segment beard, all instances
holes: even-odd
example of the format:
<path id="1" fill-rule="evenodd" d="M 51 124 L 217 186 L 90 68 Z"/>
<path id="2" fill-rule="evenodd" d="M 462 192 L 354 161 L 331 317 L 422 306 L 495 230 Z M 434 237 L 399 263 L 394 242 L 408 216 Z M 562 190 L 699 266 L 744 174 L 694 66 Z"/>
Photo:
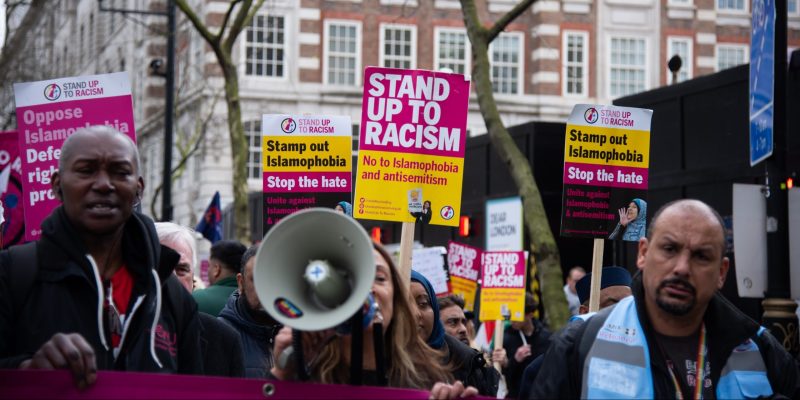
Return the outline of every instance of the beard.
<path id="1" fill-rule="evenodd" d="M 675 316 L 684 316 L 696 306 L 696 289 L 688 282 L 680 278 L 671 278 L 661 282 L 656 291 L 656 303 L 659 308 L 666 312 Z M 662 289 L 664 289 L 668 286 L 677 286 L 690 292 L 691 296 L 687 302 L 681 303 L 677 303 L 671 302 L 666 299 L 666 295 L 662 295 Z"/>

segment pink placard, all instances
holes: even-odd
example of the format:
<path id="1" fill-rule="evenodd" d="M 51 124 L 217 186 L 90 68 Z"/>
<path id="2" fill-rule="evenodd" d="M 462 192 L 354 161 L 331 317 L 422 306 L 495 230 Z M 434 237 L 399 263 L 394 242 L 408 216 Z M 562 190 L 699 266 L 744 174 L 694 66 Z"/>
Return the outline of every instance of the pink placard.
<path id="1" fill-rule="evenodd" d="M 25 211 L 25 241 L 37 240 L 41 233 L 41 223 L 59 203 L 51 189 L 51 176 L 57 170 L 61 147 L 64 141 L 79 128 L 95 125 L 108 125 L 124 133 L 135 140 L 134 117 L 127 72 L 101 75 L 64 78 L 36 82 L 14 84 L 21 162 L 23 200 Z"/>
<path id="2" fill-rule="evenodd" d="M 466 135 L 463 131 L 467 115 L 469 98 L 469 84 L 462 75 L 430 71 L 369 67 L 365 69 L 364 96 L 362 110 L 362 125 L 360 133 L 360 150 L 367 150 L 422 154 L 464 158 Z"/>
<path id="3" fill-rule="evenodd" d="M 477 282 L 479 277 L 481 261 L 482 249 L 451 241 L 448 244 L 448 267 L 450 275 Z"/>
<path id="4" fill-rule="evenodd" d="M 521 251 L 492 251 L 490 252 L 484 252 L 482 256 L 483 271 L 482 278 L 482 286 L 484 289 L 495 288 L 525 288 L 525 253 Z"/>
<path id="5" fill-rule="evenodd" d="M 21 176 L 21 159 L 19 155 L 18 136 L 17 131 L 0 132 L 0 195 L 2 200 L 4 221 L 2 226 L 3 248 L 22 243 L 24 235 L 24 209 Z"/>
<path id="6" fill-rule="evenodd" d="M 246 379 L 182 375 L 102 371 L 98 372 L 97 380 L 94 385 L 84 390 L 77 390 L 68 371 L 38 371 L 0 370 L 0 398 L 29 399 L 78 399 L 83 400 L 147 398 L 158 399 L 193 399 L 200 400 L 223 399 L 301 399 L 324 398 L 353 399 L 429 399 L 429 391 L 363 386 L 329 385 L 295 382 L 270 381 L 257 379 Z"/>

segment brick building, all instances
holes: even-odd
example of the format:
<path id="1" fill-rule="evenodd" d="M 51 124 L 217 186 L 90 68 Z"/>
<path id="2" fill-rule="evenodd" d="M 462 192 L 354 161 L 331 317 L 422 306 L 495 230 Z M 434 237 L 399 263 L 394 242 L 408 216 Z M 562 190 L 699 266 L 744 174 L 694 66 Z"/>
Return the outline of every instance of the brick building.
<path id="1" fill-rule="evenodd" d="M 503 121 L 509 126 L 529 121 L 563 121 L 575 103 L 609 103 L 615 98 L 671 83 L 666 61 L 676 53 L 684 60 L 677 80 L 684 80 L 748 62 L 751 7 L 747 0 L 538 0 L 495 40 L 490 48 L 494 89 Z M 469 74 L 471 57 L 459 0 L 268 0 L 242 35 L 233 55 L 238 64 L 243 118 L 249 141 L 248 182 L 253 193 L 261 190 L 260 157 L 260 118 L 265 113 L 301 113 L 350 115 L 357 133 L 360 118 L 363 68 L 372 65 L 406 68 L 443 69 Z M 11 83 L 56 77 L 127 70 L 131 76 L 138 137 L 147 189 L 143 207 L 160 213 L 153 189 L 160 184 L 163 146 L 163 79 L 149 72 L 150 61 L 164 57 L 166 21 L 164 17 L 128 15 L 100 11 L 97 0 L 35 0 L 10 11 L 9 33 L 0 68 L 0 127 L 14 128 Z M 172 189 L 175 221 L 192 226 L 216 190 L 221 192 L 224 206 L 232 201 L 230 156 L 221 76 L 213 54 L 185 18 L 179 16 L 177 37 L 176 158 L 191 153 Z M 476 0 L 482 21 L 493 21 L 513 7 L 517 0 Z M 209 24 L 219 23 L 227 9 L 227 1 L 193 0 L 192 4 Z M 788 0 L 789 48 L 800 48 L 800 0 Z M 163 11 L 165 0 L 104 0 L 104 7 Z M 475 101 L 471 103 L 468 123 L 470 135 L 486 132 Z M 197 151 L 191 152 L 198 137 Z"/>

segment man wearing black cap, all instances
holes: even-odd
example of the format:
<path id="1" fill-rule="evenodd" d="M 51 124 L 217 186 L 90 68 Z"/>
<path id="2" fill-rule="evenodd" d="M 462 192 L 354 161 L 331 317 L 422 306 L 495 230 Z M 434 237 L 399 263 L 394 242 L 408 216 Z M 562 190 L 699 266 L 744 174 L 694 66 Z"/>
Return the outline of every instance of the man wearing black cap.
<path id="1" fill-rule="evenodd" d="M 600 291 L 599 310 L 612 306 L 632 294 L 630 284 L 632 279 L 630 274 L 625 268 L 613 266 L 615 267 L 607 267 L 602 269 Z M 589 304 L 592 273 L 588 273 L 576 283 L 576 289 L 581 305 L 578 314 L 583 315 L 589 313 Z M 585 319 L 575 315 L 571 320 L 580 319 Z"/>
<path id="2" fill-rule="evenodd" d="M 599 307 L 601 310 L 614 305 L 623 299 L 631 295 L 630 283 L 632 279 L 630 273 L 626 269 L 619 267 L 607 267 L 602 269 Z M 579 314 L 571 317 L 569 322 L 574 323 L 583 322 L 595 313 L 588 314 L 592 274 L 589 273 L 575 283 L 576 292 L 580 301 Z M 542 365 L 544 353 L 531 362 L 524 370 L 520 388 L 519 399 L 528 399 L 533 383 Z"/>

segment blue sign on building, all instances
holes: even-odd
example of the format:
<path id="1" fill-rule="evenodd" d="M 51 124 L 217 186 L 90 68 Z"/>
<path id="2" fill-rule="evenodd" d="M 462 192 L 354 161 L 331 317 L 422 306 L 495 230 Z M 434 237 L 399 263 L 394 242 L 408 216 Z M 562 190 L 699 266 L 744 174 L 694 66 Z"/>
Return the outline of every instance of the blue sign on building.
<path id="1" fill-rule="evenodd" d="M 773 149 L 773 115 L 774 83 L 774 56 L 775 48 L 774 43 L 775 21 L 775 0 L 752 0 L 752 26 L 750 52 L 749 107 L 750 127 L 749 131 L 750 147 L 750 165 L 752 166 L 772 155 Z"/>

